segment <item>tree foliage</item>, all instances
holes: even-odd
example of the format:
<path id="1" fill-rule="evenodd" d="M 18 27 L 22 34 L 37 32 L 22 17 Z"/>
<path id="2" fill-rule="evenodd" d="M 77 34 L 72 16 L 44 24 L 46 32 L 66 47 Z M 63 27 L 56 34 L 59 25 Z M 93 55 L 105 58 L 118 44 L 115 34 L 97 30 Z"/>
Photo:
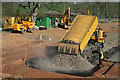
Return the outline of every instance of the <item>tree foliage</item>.
<path id="1" fill-rule="evenodd" d="M 100 18 L 118 17 L 119 7 L 118 9 L 119 3 L 111 2 L 113 3 L 109 2 L 78 2 L 75 4 L 71 2 L 70 3 L 66 2 L 65 3 L 61 2 L 57 3 L 58 2 L 40 2 L 42 3 L 34 2 L 26 2 L 20 3 L 20 1 L 18 5 L 18 3 L 10 3 L 10 2 L 8 3 L 6 2 L 1 4 L 3 4 L 2 8 L 3 10 L 3 15 L 9 16 L 13 16 L 11 15 L 15 14 L 19 15 L 24 14 L 26 16 L 25 14 L 31 14 L 29 15 L 33 17 L 31 18 L 36 18 L 34 17 L 38 15 L 36 14 L 40 14 L 44 15 L 44 12 L 51 11 L 56 11 L 60 13 L 61 13 L 61 15 L 63 14 L 65 10 L 67 10 L 68 7 L 71 7 L 71 13 L 74 13 L 87 14 L 88 9 L 89 10 L 91 15 L 94 15 L 99 17 Z M 20 7 L 17 7 L 18 6 Z"/>
<path id="2" fill-rule="evenodd" d="M 2 5 L 2 15 L 5 16 L 9 16 L 13 15 L 13 4 L 8 2 L 3 2 Z"/>
<path id="3" fill-rule="evenodd" d="M 33 19 L 31 20 L 35 22 L 38 10 L 40 7 L 40 3 L 38 2 L 29 2 L 25 3 L 19 3 L 19 7 L 23 7 L 24 8 L 28 7 L 30 10 L 31 16 L 32 18 Z M 26 6 L 26 4 L 27 4 L 27 5 Z"/>

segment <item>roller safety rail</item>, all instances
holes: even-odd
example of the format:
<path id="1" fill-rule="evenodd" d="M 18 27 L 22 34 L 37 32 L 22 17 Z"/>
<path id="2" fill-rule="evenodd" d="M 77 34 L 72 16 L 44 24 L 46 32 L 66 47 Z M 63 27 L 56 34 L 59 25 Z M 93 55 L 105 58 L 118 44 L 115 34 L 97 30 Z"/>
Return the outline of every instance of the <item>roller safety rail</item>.
<path id="1" fill-rule="evenodd" d="M 98 21 L 97 17 L 93 16 L 85 15 L 77 15 L 71 25 L 61 39 L 58 45 L 58 52 L 63 53 L 78 54 L 79 52 L 81 55 L 84 49 L 91 37 L 93 33 L 96 29 L 98 25 Z"/>

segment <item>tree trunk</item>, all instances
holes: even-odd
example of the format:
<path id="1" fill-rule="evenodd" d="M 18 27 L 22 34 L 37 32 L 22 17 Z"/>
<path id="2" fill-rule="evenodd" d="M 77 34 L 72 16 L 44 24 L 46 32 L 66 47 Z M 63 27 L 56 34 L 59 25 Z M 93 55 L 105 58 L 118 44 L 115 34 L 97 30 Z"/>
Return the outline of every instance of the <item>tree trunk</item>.
<path id="1" fill-rule="evenodd" d="M 107 2 L 105 5 L 105 10 L 104 8 L 105 14 L 105 18 L 108 17 L 107 6 Z"/>
<path id="2" fill-rule="evenodd" d="M 29 7 L 31 14 L 32 23 L 33 22 L 35 22 L 37 14 L 38 11 L 40 7 L 40 3 L 38 2 L 28 2 L 28 4 L 27 2 L 28 6 L 24 5 L 21 3 L 19 3 L 19 7 L 20 6 L 24 8 Z M 34 6 L 34 7 L 33 8 L 33 6 Z"/>
<path id="3" fill-rule="evenodd" d="M 36 8 L 34 12 L 31 14 L 32 22 L 35 22 L 38 10 L 38 8 Z"/>
<path id="4" fill-rule="evenodd" d="M 31 13 L 32 22 L 35 22 L 37 14 L 38 11 L 40 7 L 40 3 L 36 3 L 36 5 L 34 2 L 34 8 L 32 12 Z"/>

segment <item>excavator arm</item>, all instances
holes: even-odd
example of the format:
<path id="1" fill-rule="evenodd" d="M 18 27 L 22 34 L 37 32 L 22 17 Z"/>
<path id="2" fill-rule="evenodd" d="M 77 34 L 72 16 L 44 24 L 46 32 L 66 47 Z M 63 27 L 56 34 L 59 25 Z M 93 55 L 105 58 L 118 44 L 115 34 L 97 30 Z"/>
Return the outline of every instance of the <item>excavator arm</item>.
<path id="1" fill-rule="evenodd" d="M 63 18 L 61 18 L 59 23 L 59 27 L 66 28 L 68 28 L 70 23 L 69 24 L 70 20 L 70 6 L 65 13 Z"/>
<path id="2" fill-rule="evenodd" d="M 69 22 L 70 18 L 70 6 L 66 12 L 65 11 L 64 21 L 65 23 Z"/>

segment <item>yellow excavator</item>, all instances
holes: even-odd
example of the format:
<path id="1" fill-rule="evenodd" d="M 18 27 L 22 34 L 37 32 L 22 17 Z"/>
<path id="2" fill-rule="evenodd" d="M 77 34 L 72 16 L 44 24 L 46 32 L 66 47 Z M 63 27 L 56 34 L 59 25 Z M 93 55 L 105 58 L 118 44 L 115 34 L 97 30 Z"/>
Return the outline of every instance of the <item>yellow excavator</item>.
<path id="1" fill-rule="evenodd" d="M 23 34 L 24 33 L 26 33 L 26 31 L 30 31 L 31 33 L 35 30 L 34 29 L 35 22 L 31 22 L 31 18 L 29 17 L 16 17 L 15 20 L 15 24 L 13 26 L 13 31 L 19 31 Z"/>
<path id="2" fill-rule="evenodd" d="M 6 29 L 12 29 L 15 22 L 13 21 L 15 21 L 15 17 L 5 17 L 7 18 L 3 18 L 3 27 Z"/>
<path id="3" fill-rule="evenodd" d="M 73 54 L 77 55 L 79 54 L 83 56 L 85 58 L 89 60 L 89 58 L 90 58 L 95 55 L 93 55 L 90 53 L 88 53 L 88 49 L 89 50 L 93 51 L 98 50 L 98 46 L 100 46 L 101 50 L 104 46 L 104 40 L 106 36 L 105 32 L 100 29 L 101 28 L 96 29 L 98 25 L 98 21 L 97 17 L 93 16 L 85 15 L 77 15 L 71 25 L 63 36 L 59 42 L 58 47 L 58 52 L 62 53 Z"/>
<path id="4" fill-rule="evenodd" d="M 17 17 L 9 17 L 3 18 L 3 27 L 6 29 L 13 29 L 14 24 L 18 24 L 17 23 L 19 24 L 23 22 L 21 21 L 27 21 L 31 22 L 31 18 L 29 17 L 21 17 L 15 16 Z"/>
<path id="5" fill-rule="evenodd" d="M 70 25 L 70 6 L 65 13 L 64 16 L 64 18 L 61 18 L 58 24 L 60 27 L 64 28 L 68 28 Z"/>

